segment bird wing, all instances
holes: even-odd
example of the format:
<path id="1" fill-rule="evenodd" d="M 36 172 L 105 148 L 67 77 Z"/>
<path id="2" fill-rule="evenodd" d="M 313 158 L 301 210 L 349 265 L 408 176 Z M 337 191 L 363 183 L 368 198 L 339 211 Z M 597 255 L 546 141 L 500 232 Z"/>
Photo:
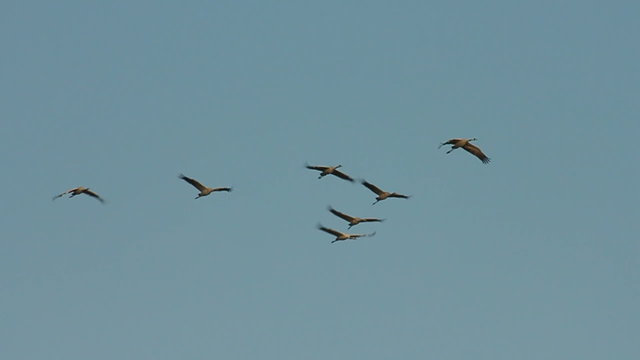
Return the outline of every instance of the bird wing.
<path id="1" fill-rule="evenodd" d="M 188 177 L 183 175 L 184 174 L 180 174 L 179 177 L 180 178 L 185 181 L 187 182 L 196 188 L 200 191 L 202 191 L 207 188 L 199 182 L 194 179 Z"/>
<path id="2" fill-rule="evenodd" d="M 379 195 L 383 193 L 385 192 L 376 186 L 364 180 L 362 180 L 362 184 L 373 192 Z"/>
<path id="3" fill-rule="evenodd" d="M 377 233 L 375 232 L 368 234 L 350 234 L 349 237 L 353 239 L 363 237 L 370 237 L 375 235 Z"/>
<path id="4" fill-rule="evenodd" d="M 468 143 L 462 148 L 464 149 L 478 158 L 484 163 L 486 164 L 490 162 L 490 158 L 485 155 L 481 150 L 480 148 L 470 143 Z"/>
<path id="5" fill-rule="evenodd" d="M 60 194 L 53 197 L 52 200 L 54 200 L 60 197 L 61 197 L 66 194 L 72 191 L 73 190 L 69 190 L 67 191 L 66 191 Z"/>
<path id="6" fill-rule="evenodd" d="M 79 188 L 73 188 L 53 197 L 52 200 L 54 200 L 58 198 L 63 196 L 64 195 L 72 192 L 78 189 Z"/>
<path id="7" fill-rule="evenodd" d="M 352 178 L 346 174 L 340 171 L 336 170 L 335 170 L 331 173 L 334 175 L 341 178 L 352 182 L 354 181 L 353 178 Z"/>
<path id="8" fill-rule="evenodd" d="M 336 210 L 330 207 L 329 210 L 330 212 L 339 217 L 349 222 L 353 221 L 355 218 L 353 217 Z"/>
<path id="9" fill-rule="evenodd" d="M 83 191 L 84 194 L 88 195 L 97 199 L 103 203 L 105 202 L 98 194 L 88 189 Z"/>
<path id="10" fill-rule="evenodd" d="M 219 191 L 224 191 L 231 192 L 232 190 L 232 188 L 228 187 L 217 187 L 219 188 L 214 188 L 213 187 L 212 192 Z"/>
<path id="11" fill-rule="evenodd" d="M 319 171 L 323 171 L 329 168 L 326 166 L 316 166 L 308 165 L 307 163 L 306 168 Z"/>
<path id="12" fill-rule="evenodd" d="M 454 138 L 456 139 L 451 139 L 447 141 L 440 144 L 439 147 L 439 148 L 445 145 L 450 144 L 454 144 L 460 140 L 462 139 Z"/>
<path id="13" fill-rule="evenodd" d="M 321 225 L 318 225 L 318 229 L 319 229 L 326 232 L 338 237 L 338 236 L 342 236 L 345 234 L 343 233 L 338 231 L 330 228 L 325 227 Z"/>

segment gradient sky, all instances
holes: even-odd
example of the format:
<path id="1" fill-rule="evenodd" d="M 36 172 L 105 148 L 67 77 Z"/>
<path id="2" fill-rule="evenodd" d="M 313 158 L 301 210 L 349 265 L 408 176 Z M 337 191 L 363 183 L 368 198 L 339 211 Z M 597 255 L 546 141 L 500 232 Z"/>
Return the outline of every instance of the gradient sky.
<path id="1" fill-rule="evenodd" d="M 640 206 L 638 148 L 640 79 L 639 4 L 634 1 L 250 1 L 8 1 L 0 3 L 0 160 L 4 193 L 0 202 L 0 346 L 3 358 L 60 360 L 153 359 L 546 359 L 640 359 Z M 357 225 L 353 232 L 378 232 L 375 237 L 329 244 L 333 237 L 315 229 L 318 223 L 346 231 L 346 223 L 326 211 L 327 205 L 355 215 L 387 218 L 384 223 Z M 304 164 L 341 165 L 347 174 L 413 197 L 409 200 L 393 199 L 371 206 L 375 195 L 362 186 L 304 169 Z M 438 144 L 452 137 L 473 137 L 493 161 L 487 166 L 461 149 L 447 155 Z M 195 200 L 196 190 L 176 177 L 180 172 L 213 186 L 233 186 L 235 191 Z M 53 195 L 79 185 L 91 187 L 108 201 L 104 206 L 87 196 L 51 201 Z"/>

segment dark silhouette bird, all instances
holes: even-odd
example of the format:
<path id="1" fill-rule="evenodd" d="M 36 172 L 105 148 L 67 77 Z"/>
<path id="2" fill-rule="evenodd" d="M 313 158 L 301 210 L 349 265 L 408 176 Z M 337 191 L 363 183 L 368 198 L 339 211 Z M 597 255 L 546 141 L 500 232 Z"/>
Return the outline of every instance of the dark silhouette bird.
<path id="1" fill-rule="evenodd" d="M 221 187 L 213 188 L 205 186 L 196 180 L 188 177 L 180 173 L 179 178 L 187 182 L 193 186 L 201 192 L 198 195 L 195 199 L 209 195 L 214 192 L 219 191 L 224 191 L 229 192 L 233 189 L 229 187 Z"/>
<path id="2" fill-rule="evenodd" d="M 354 179 L 349 176 L 341 171 L 337 170 L 339 168 L 343 165 L 329 166 L 312 166 L 305 163 L 306 168 L 314 170 L 320 171 L 319 179 L 327 175 L 333 175 L 353 183 Z"/>
<path id="3" fill-rule="evenodd" d="M 476 146 L 470 143 L 477 140 L 476 138 L 465 139 L 467 138 L 457 138 L 455 139 L 451 139 L 441 144 L 440 144 L 439 148 L 445 145 L 452 145 L 451 149 L 446 152 L 447 154 L 458 148 L 462 148 L 475 156 L 479 159 L 485 164 L 489 163 L 491 159 L 484 154 L 479 147 Z"/>
<path id="4" fill-rule="evenodd" d="M 330 243 L 338 242 L 336 241 L 350 240 L 354 240 L 361 237 L 368 237 L 373 236 L 377 233 L 374 232 L 369 234 L 351 234 L 345 233 L 329 228 L 325 227 L 320 224 L 318 224 L 318 229 L 319 229 L 335 236 L 337 237 Z"/>
<path id="5" fill-rule="evenodd" d="M 411 197 L 409 196 L 394 192 L 389 192 L 381 190 L 381 189 L 374 185 L 364 180 L 362 180 L 362 184 L 377 195 L 376 200 L 372 205 L 373 205 L 380 201 L 384 200 L 388 198 L 400 198 L 407 199 Z"/>
<path id="6" fill-rule="evenodd" d="M 53 197 L 52 201 L 53 200 L 54 200 L 65 195 L 66 194 L 72 194 L 68 197 L 71 198 L 81 194 L 85 194 L 90 196 L 98 200 L 103 203 L 106 201 L 102 198 L 96 193 L 85 187 L 77 187 L 72 189 L 71 189 Z"/>
<path id="7" fill-rule="evenodd" d="M 385 220 L 386 219 L 372 218 L 366 218 L 354 217 L 338 211 L 331 207 L 329 207 L 328 210 L 335 215 L 345 220 L 349 223 L 349 229 L 353 226 L 354 226 L 363 222 L 381 222 Z"/>

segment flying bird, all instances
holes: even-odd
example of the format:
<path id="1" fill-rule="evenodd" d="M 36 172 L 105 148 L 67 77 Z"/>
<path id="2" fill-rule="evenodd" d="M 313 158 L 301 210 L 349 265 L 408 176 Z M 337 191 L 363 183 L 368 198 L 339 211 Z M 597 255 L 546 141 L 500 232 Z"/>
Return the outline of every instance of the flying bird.
<path id="1" fill-rule="evenodd" d="M 465 139 L 467 138 L 457 138 L 455 139 L 451 139 L 441 144 L 439 148 L 445 145 L 452 145 L 451 149 L 446 152 L 447 154 L 458 148 L 462 148 L 475 156 L 479 159 L 485 164 L 489 163 L 491 159 L 484 154 L 479 147 L 478 147 L 470 143 L 477 140 L 476 138 Z"/>
<path id="2" fill-rule="evenodd" d="M 219 191 L 225 191 L 229 192 L 233 189 L 229 187 L 224 187 L 212 188 L 205 186 L 196 180 L 188 177 L 180 173 L 179 178 L 187 182 L 193 186 L 201 192 L 198 195 L 195 199 L 209 195 L 214 192 Z"/>
<path id="3" fill-rule="evenodd" d="M 362 184 L 377 195 L 376 200 L 372 205 L 373 205 L 380 201 L 384 200 L 388 198 L 400 198 L 407 199 L 411 197 L 409 196 L 394 192 L 389 192 L 381 190 L 381 189 L 374 185 L 364 180 L 362 180 Z"/>
<path id="4" fill-rule="evenodd" d="M 386 219 L 370 218 L 366 218 L 354 217 L 338 211 L 331 207 L 329 207 L 328 210 L 335 215 L 345 220 L 349 223 L 349 229 L 353 226 L 363 222 L 381 222 L 385 220 Z"/>
<path id="5" fill-rule="evenodd" d="M 325 227 L 320 224 L 318 224 L 318 229 L 319 229 L 335 236 L 337 237 L 330 243 L 338 242 L 336 241 L 350 240 L 354 240 L 361 237 L 368 237 L 373 236 L 377 233 L 374 232 L 369 234 L 351 234 L 345 233 L 329 228 Z"/>
<path id="6" fill-rule="evenodd" d="M 96 193 L 85 187 L 77 187 L 72 189 L 71 189 L 53 197 L 52 201 L 53 200 L 54 200 L 65 195 L 66 194 L 72 194 L 68 197 L 71 198 L 77 195 L 84 194 L 88 195 L 98 200 L 103 203 L 106 201 L 102 198 Z"/>
<path id="7" fill-rule="evenodd" d="M 316 170 L 321 172 L 318 178 L 319 179 L 327 175 L 333 175 L 348 181 L 352 182 L 355 180 L 349 176 L 341 171 L 337 170 L 339 168 L 343 165 L 329 166 L 313 166 L 306 164 L 306 168 L 313 170 Z"/>

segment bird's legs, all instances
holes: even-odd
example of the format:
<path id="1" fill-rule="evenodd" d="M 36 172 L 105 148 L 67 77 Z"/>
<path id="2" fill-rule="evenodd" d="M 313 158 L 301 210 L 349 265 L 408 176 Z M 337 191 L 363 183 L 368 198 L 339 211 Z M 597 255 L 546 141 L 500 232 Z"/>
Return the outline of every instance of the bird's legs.
<path id="1" fill-rule="evenodd" d="M 447 154 L 452 152 L 452 151 L 456 149 L 457 148 L 453 147 L 445 153 L 447 153 Z"/>

